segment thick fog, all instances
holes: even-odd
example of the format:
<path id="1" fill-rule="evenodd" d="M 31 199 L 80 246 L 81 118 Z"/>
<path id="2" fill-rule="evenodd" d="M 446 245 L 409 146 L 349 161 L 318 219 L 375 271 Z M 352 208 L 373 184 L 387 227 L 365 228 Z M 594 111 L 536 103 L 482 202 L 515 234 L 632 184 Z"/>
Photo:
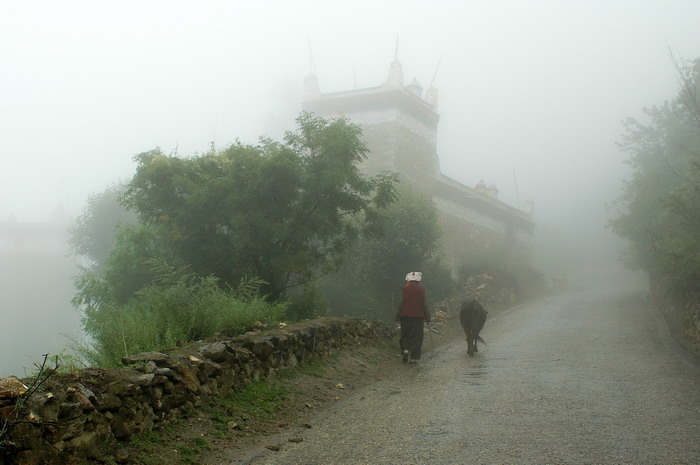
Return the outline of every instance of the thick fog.
<path id="1" fill-rule="evenodd" d="M 610 215 L 605 206 L 618 196 L 628 169 L 616 144 L 623 130 L 621 120 L 627 117 L 643 118 L 642 109 L 675 96 L 679 87 L 668 49 L 689 60 L 700 56 L 700 3 L 695 0 L 533 1 L 154 1 L 68 1 L 2 2 L 0 9 L 0 223 L 11 217 L 18 222 L 46 222 L 60 205 L 70 220 L 81 213 L 87 196 L 134 174 L 133 155 L 158 147 L 185 155 L 227 145 L 237 139 L 252 143 L 262 134 L 277 138 L 293 127 L 302 102 L 302 78 L 314 69 L 322 92 L 377 86 L 384 81 L 397 48 L 407 84 L 415 77 L 425 89 L 432 83 L 439 91 L 438 149 L 442 173 L 472 187 L 480 180 L 497 185 L 501 200 L 517 208 L 530 198 L 535 204 L 537 263 L 549 272 L 582 277 L 610 273 L 621 245 L 604 227 Z M 0 301 L 3 361 L 8 353 L 30 358 L 57 348 L 55 343 L 45 349 L 19 342 L 29 327 L 40 338 L 45 326 L 67 332 L 78 327 L 78 316 L 68 301 L 73 290 L 63 288 L 65 275 L 12 271 L 16 265 L 4 262 Z M 46 294 L 54 305 L 37 304 L 21 292 Z M 10 368 L 0 365 L 0 375 L 19 366 L 15 358 Z"/>

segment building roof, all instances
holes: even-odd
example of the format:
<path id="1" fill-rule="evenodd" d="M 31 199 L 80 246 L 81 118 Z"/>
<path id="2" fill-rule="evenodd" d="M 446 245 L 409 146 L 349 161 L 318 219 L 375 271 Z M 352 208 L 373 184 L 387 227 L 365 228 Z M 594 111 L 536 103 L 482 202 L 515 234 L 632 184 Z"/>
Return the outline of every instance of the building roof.
<path id="1" fill-rule="evenodd" d="M 415 117 L 429 127 L 436 128 L 439 120 L 439 115 L 428 102 L 404 88 L 396 88 L 381 86 L 369 88 L 321 94 L 306 100 L 302 103 L 302 108 L 306 111 L 310 111 L 322 116 L 353 113 L 391 108 L 395 108 Z"/>

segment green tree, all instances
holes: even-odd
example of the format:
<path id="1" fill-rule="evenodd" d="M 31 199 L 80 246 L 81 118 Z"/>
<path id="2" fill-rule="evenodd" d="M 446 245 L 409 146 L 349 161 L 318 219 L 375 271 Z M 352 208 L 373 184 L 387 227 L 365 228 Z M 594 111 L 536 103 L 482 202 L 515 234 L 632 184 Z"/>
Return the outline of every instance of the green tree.
<path id="1" fill-rule="evenodd" d="M 135 291 L 148 284 L 156 275 L 147 261 L 157 258 L 166 258 L 174 263 L 178 263 L 160 238 L 155 226 L 139 224 L 136 214 L 123 205 L 122 198 L 127 188 L 127 182 L 109 185 L 104 191 L 90 196 L 83 212 L 77 219 L 70 232 L 70 242 L 73 252 L 87 260 L 75 282 L 75 286 L 78 292 L 73 300 L 73 304 L 88 309 L 94 309 L 105 303 L 124 304 L 133 296 Z"/>
<path id="2" fill-rule="evenodd" d="M 366 155 L 367 150 L 360 140 L 361 129 L 342 118 L 327 120 L 305 113 L 298 118 L 298 130 L 286 135 L 284 144 L 264 139 L 257 145 L 234 144 L 222 151 L 187 157 L 167 155 L 156 149 L 136 156 L 137 170 L 124 195 L 124 204 L 137 213 L 141 226 L 123 231 L 106 262 L 107 269 L 83 283 L 82 294 L 75 300 L 85 302 L 86 296 L 98 303 L 106 288 L 111 293 L 107 298 L 119 301 L 140 289 L 152 276 L 144 266 L 146 259 L 167 253 L 168 263 L 177 266 L 187 265 L 198 276 L 215 276 L 223 287 L 236 286 L 246 276 L 258 277 L 266 283 L 261 290 L 273 301 L 284 296 L 288 288 L 306 284 L 335 269 L 343 253 L 365 228 L 371 228 L 380 216 L 378 212 L 394 200 L 394 176 L 388 174 L 370 178 L 361 175 L 357 165 Z"/>
<path id="3" fill-rule="evenodd" d="M 698 88 L 700 84 L 700 59 L 690 65 L 677 67 L 682 87 L 678 96 L 660 106 L 644 110 L 651 121 L 645 125 L 631 118 L 626 121 L 626 131 L 621 146 L 633 155 L 629 161 L 633 169 L 631 180 L 625 185 L 623 196 L 618 200 L 616 214 L 609 224 L 616 233 L 630 240 L 629 265 L 646 270 L 653 286 L 663 278 L 674 289 L 696 289 L 700 280 L 700 108 L 698 98 Z"/>
<path id="4" fill-rule="evenodd" d="M 438 221 L 438 212 L 430 197 L 400 184 L 397 190 L 397 200 L 385 209 L 375 223 L 373 229 L 368 231 L 349 252 L 347 259 L 338 273 L 323 280 L 322 289 L 328 299 L 333 312 L 337 314 L 372 318 L 389 319 L 393 314 L 406 273 L 410 271 L 423 271 L 426 285 L 431 289 L 430 298 L 435 301 L 453 290 L 452 279 L 435 255 L 438 249 L 441 233 Z"/>
<path id="5" fill-rule="evenodd" d="M 124 305 L 143 287 L 149 284 L 158 276 L 151 263 L 157 260 L 162 260 L 173 266 L 185 267 L 188 265 L 176 254 L 164 238 L 166 231 L 159 225 L 145 225 L 137 224 L 119 228 L 115 244 L 101 268 L 84 268 L 74 284 L 78 292 L 73 300 L 73 305 L 95 310 L 105 304 Z"/>
<path id="6" fill-rule="evenodd" d="M 119 229 L 137 223 L 136 214 L 127 210 L 120 202 L 120 198 L 126 190 L 126 182 L 109 185 L 104 191 L 90 196 L 83 212 L 77 219 L 70 231 L 70 244 L 74 253 L 87 259 L 90 267 L 95 270 L 100 270 L 104 268 L 110 252 L 116 244 Z"/>
<path id="7" fill-rule="evenodd" d="M 114 188 L 92 199 L 73 236 L 75 250 L 91 259 L 94 266 L 86 267 L 76 283 L 78 291 L 73 303 L 85 309 L 83 325 L 92 342 L 79 350 L 88 360 L 107 365 L 118 363 L 119 357 L 138 351 L 155 350 L 174 344 L 175 340 L 206 337 L 217 331 L 232 335 L 249 328 L 255 321 L 276 322 L 283 318 L 314 316 L 325 302 L 313 280 L 335 269 L 346 251 L 363 232 L 377 228 L 383 210 L 394 201 L 395 176 L 388 174 L 370 178 L 361 175 L 357 167 L 367 150 L 360 140 L 360 128 L 343 119 L 326 120 L 304 113 L 298 118 L 299 130 L 286 136 L 285 144 L 262 139 L 259 145 L 234 144 L 223 150 L 185 158 L 155 150 L 137 155 L 137 172 L 125 190 Z M 120 203 L 137 214 L 137 222 L 114 220 L 122 213 Z M 296 302 L 282 302 L 289 288 L 298 288 Z M 101 222 L 112 226 L 101 229 Z"/>

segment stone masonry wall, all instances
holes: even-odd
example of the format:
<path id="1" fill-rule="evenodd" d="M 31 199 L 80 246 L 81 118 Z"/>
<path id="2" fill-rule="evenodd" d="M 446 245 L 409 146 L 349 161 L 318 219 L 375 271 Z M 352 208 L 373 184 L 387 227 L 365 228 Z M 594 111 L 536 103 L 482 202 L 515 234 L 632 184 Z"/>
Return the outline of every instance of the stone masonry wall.
<path id="1" fill-rule="evenodd" d="M 71 463 L 73 457 L 99 457 L 111 445 L 135 435 L 166 425 L 182 416 L 193 413 L 211 397 L 224 395 L 242 388 L 249 382 L 266 378 L 280 369 L 324 358 L 335 350 L 375 339 L 393 337 L 395 329 L 380 322 L 345 318 L 320 318 L 268 331 L 249 333 L 230 339 L 221 339 L 191 344 L 175 351 L 142 353 L 121 360 L 127 367 L 119 370 L 87 369 L 71 374 L 55 374 L 36 392 L 28 398 L 22 383 L 12 378 L 0 379 L 0 465 L 61 464 Z M 2 390 L 3 384 L 16 387 Z"/>

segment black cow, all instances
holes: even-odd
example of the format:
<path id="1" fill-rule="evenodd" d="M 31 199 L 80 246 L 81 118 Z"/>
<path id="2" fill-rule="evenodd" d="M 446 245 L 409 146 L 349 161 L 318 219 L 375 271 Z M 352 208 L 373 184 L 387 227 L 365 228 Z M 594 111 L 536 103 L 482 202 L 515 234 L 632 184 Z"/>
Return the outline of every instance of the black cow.
<path id="1" fill-rule="evenodd" d="M 478 352 L 477 341 L 485 342 L 479 334 L 483 327 L 487 318 L 488 313 L 476 299 L 462 303 L 460 310 L 460 323 L 465 333 L 468 346 L 468 352 L 469 356 L 473 356 L 474 352 Z"/>

